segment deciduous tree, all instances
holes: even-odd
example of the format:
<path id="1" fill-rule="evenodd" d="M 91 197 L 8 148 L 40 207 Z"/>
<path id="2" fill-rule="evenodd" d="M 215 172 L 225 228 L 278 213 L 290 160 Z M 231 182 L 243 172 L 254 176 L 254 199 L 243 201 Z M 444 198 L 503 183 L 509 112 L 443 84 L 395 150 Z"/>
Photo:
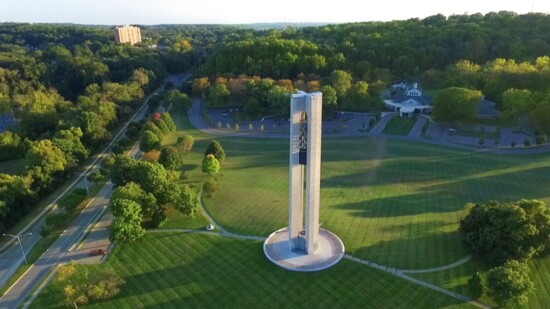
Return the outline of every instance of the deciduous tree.
<path id="1" fill-rule="evenodd" d="M 219 161 L 223 161 L 226 155 L 220 143 L 219 142 L 214 140 L 208 146 L 205 152 L 205 156 L 211 154 Z"/>
<path id="2" fill-rule="evenodd" d="M 499 304 L 505 307 L 511 307 L 520 304 L 527 302 L 527 297 L 534 289 L 534 285 L 529 275 L 529 268 L 525 264 L 515 260 L 511 260 L 506 262 L 503 266 L 492 268 L 487 274 L 487 280 L 488 294 Z"/>
<path id="3" fill-rule="evenodd" d="M 202 167 L 202 172 L 209 175 L 215 174 L 219 172 L 220 170 L 220 165 L 218 160 L 212 154 L 208 154 L 203 158 Z"/>
<path id="4" fill-rule="evenodd" d="M 470 119 L 475 115 L 477 104 L 481 98 L 481 92 L 464 88 L 454 87 L 440 90 L 434 98 L 432 103 L 434 107 L 433 115 L 437 120 L 449 122 L 462 121 L 466 121 Z"/>
<path id="5" fill-rule="evenodd" d="M 181 154 L 175 147 L 171 146 L 167 146 L 162 149 L 160 155 L 159 160 L 158 162 L 162 165 L 168 170 L 177 170 L 182 166 L 183 162 L 183 158 Z"/>

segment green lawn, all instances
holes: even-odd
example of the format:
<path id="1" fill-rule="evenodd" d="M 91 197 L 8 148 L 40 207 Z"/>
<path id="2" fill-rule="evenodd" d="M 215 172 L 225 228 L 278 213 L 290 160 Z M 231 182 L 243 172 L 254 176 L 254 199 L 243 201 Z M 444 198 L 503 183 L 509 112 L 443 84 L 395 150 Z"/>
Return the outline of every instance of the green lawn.
<path id="1" fill-rule="evenodd" d="M 320 219 L 323 226 L 340 236 L 346 247 L 346 252 L 377 263 L 403 269 L 420 269 L 450 264 L 466 255 L 460 244 L 457 226 L 464 214 L 463 207 L 467 201 L 482 202 L 493 199 L 511 201 L 523 198 L 538 198 L 550 204 L 550 177 L 550 161 L 546 155 L 501 155 L 467 151 L 399 140 L 337 137 L 323 139 L 323 152 Z M 229 299 L 239 306 L 247 305 L 252 296 L 238 294 L 241 290 L 249 288 L 257 301 L 261 299 L 274 306 L 282 305 L 279 299 L 269 298 L 267 292 L 273 290 L 275 295 L 282 293 L 279 286 L 287 286 L 307 296 L 317 293 L 302 286 L 303 278 L 324 278 L 318 280 L 329 282 L 342 274 L 355 284 L 351 286 L 345 281 L 315 285 L 328 300 L 319 304 L 329 306 L 331 297 L 349 300 L 350 305 L 381 308 L 406 304 L 408 297 L 414 297 L 415 307 L 431 306 L 438 307 L 450 306 L 438 302 L 440 295 L 416 286 L 409 290 L 409 283 L 346 261 L 333 269 L 313 275 L 296 274 L 277 269 L 265 260 L 259 243 L 194 236 L 190 237 L 191 247 L 199 252 L 197 256 L 185 251 L 185 245 L 175 241 L 170 245 L 148 238 L 135 244 L 117 247 L 105 267 L 113 267 L 130 280 L 132 292 L 125 290 L 112 306 L 133 307 L 214 305 L 230 306 Z M 178 135 L 191 134 L 195 139 L 194 151 L 187 155 L 184 169 L 189 177 L 185 182 L 198 186 L 207 178 L 199 170 L 204 150 L 212 139 L 220 140 L 228 157 L 222 162 L 221 191 L 212 198 L 204 198 L 205 205 L 215 220 L 230 231 L 243 234 L 267 236 L 276 229 L 288 225 L 288 140 L 212 137 L 191 129 L 185 117 L 174 117 L 180 131 L 166 138 L 164 144 L 173 143 Z M 465 283 L 474 270 L 474 264 L 469 263 L 449 271 L 414 276 L 467 295 Z M 548 303 L 550 258 L 533 262 L 534 276 L 538 276 L 537 293 L 530 301 L 541 305 Z M 257 259 L 254 265 L 234 264 L 250 251 L 251 260 Z M 163 257 L 156 246 L 170 247 L 174 256 Z M 196 260 L 191 267 L 172 264 L 188 259 Z M 134 280 L 134 276 L 161 278 L 165 281 Z M 271 282 L 269 286 L 258 285 L 257 277 Z M 243 270 L 234 274 L 226 271 L 232 267 Z M 361 297 L 353 287 L 363 285 Z M 218 264 L 224 266 L 224 276 L 219 275 Z M 218 251 L 218 246 L 230 248 L 227 253 Z M 248 288 L 249 277 L 255 284 Z M 364 304 L 365 297 L 375 300 Z M 287 306 L 299 306 L 295 302 Z"/>
<path id="2" fill-rule="evenodd" d="M 204 229 L 209 223 L 207 219 L 201 213 L 197 214 L 194 218 L 190 216 L 182 214 L 181 212 L 170 207 L 166 212 L 167 220 L 165 224 L 160 228 L 165 229 Z"/>
<path id="3" fill-rule="evenodd" d="M 416 121 L 416 118 L 411 118 L 393 117 L 386 125 L 382 133 L 396 135 L 408 135 L 410 131 L 414 125 Z"/>
<path id="4" fill-rule="evenodd" d="M 457 230 L 459 221 L 465 214 L 462 208 L 467 201 L 482 202 L 494 199 L 510 201 L 526 198 L 538 198 L 550 204 L 550 179 L 546 176 L 550 170 L 550 161 L 545 155 L 519 156 L 478 153 L 420 143 L 392 140 L 338 137 L 324 139 L 321 190 L 321 223 L 341 237 L 348 253 L 377 263 L 404 269 L 418 269 L 441 266 L 452 263 L 466 255 L 460 244 Z M 212 198 L 204 198 L 205 205 L 214 218 L 228 230 L 242 234 L 267 236 L 275 230 L 288 224 L 288 141 L 284 139 L 218 138 L 228 155 L 222 166 L 221 191 Z M 460 293 L 469 295 L 465 283 L 475 267 L 469 264 L 434 276 L 443 276 L 436 280 L 427 280 Z M 199 163 L 204 149 L 212 137 L 190 129 L 186 119 L 179 119 L 180 134 L 193 134 L 197 142 L 190 157 L 195 163 L 194 175 L 200 175 Z M 539 264 L 536 274 L 541 278 L 548 277 L 547 264 Z M 550 284 L 539 284 L 538 290 L 550 294 Z"/>
<path id="5" fill-rule="evenodd" d="M 321 191 L 321 220 L 324 226 L 336 232 L 344 241 L 347 251 L 363 258 L 398 268 L 423 268 L 450 264 L 466 255 L 459 243 L 457 229 L 459 220 L 464 216 L 463 207 L 466 202 L 496 199 L 508 201 L 523 198 L 538 198 L 549 202 L 550 179 L 546 176 L 550 167 L 550 161 L 541 156 L 510 156 L 475 153 L 417 143 L 390 140 L 340 138 L 324 140 Z M 287 223 L 288 178 L 288 142 L 284 140 L 266 140 L 232 138 L 220 139 L 228 156 L 223 165 L 222 191 L 212 199 L 205 199 L 205 204 L 215 219 L 230 230 L 239 233 L 265 236 Z"/>
<path id="6" fill-rule="evenodd" d="M 469 308 L 470 306 L 452 298 L 358 263 L 343 260 L 333 268 L 315 273 L 300 273 L 286 271 L 270 263 L 263 255 L 261 242 L 194 234 L 171 233 L 155 234 L 144 237 L 133 244 L 122 244 L 115 247 L 114 251 L 103 265 L 79 266 L 91 272 L 101 269 L 110 269 L 122 276 L 126 283 L 114 299 L 91 304 L 87 308 L 194 308 L 198 307 L 245 308 L 299 308 L 306 307 L 337 308 L 347 306 L 358 308 Z M 31 308 L 62 308 L 62 284 L 54 279 L 33 303 Z"/>
<path id="7" fill-rule="evenodd" d="M 12 160 L 0 162 L 0 173 L 15 175 L 22 175 L 25 170 L 26 165 L 26 161 L 24 157 L 19 159 Z"/>

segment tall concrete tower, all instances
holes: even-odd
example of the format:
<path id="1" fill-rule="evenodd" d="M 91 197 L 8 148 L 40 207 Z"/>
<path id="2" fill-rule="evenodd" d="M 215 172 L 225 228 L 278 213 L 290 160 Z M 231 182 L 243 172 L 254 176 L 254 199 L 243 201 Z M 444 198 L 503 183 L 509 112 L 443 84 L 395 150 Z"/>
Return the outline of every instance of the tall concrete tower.
<path id="1" fill-rule="evenodd" d="M 322 103 L 322 92 L 317 92 L 308 94 L 303 92 L 291 96 L 290 129 L 289 184 L 289 226 L 281 229 L 271 234 L 264 243 L 264 253 L 272 262 L 287 269 L 299 271 L 315 271 L 327 268 L 335 264 L 344 256 L 344 245 L 338 237 L 329 231 L 320 228 L 319 219 L 321 164 Z M 305 184 L 305 199 L 304 196 L 304 182 Z"/>

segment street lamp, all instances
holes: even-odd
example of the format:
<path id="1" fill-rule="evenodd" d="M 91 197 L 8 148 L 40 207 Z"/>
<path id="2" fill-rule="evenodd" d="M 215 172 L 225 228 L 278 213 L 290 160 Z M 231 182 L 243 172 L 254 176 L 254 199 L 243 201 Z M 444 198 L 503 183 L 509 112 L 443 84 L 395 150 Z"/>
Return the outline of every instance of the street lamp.
<path id="1" fill-rule="evenodd" d="M 88 182 L 87 180 L 88 174 L 85 174 L 84 177 L 85 184 L 87 193 L 87 196 L 89 196 L 89 191 Z"/>
<path id="2" fill-rule="evenodd" d="M 17 239 L 22 253 L 26 264 L 28 264 L 28 263 L 27 259 L 26 254 L 22 245 L 20 237 L 21 238 L 22 236 L 31 235 L 32 235 L 32 232 L 27 233 L 22 235 L 16 235 L 8 234 L 4 233 L 3 236 L 9 236 Z"/>

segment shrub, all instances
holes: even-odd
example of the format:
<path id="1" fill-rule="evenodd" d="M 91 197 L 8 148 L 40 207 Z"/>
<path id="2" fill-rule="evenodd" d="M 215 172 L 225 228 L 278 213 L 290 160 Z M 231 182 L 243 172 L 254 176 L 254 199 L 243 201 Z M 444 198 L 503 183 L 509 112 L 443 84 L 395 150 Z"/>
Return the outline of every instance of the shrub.
<path id="1" fill-rule="evenodd" d="M 530 147 L 531 145 L 531 141 L 529 139 L 525 139 L 523 143 L 525 147 Z"/>
<path id="2" fill-rule="evenodd" d="M 485 139 L 484 138 L 480 138 L 478 142 L 480 144 L 478 145 L 483 145 L 485 143 Z"/>
<path id="3" fill-rule="evenodd" d="M 95 171 L 97 172 L 90 173 L 88 176 L 88 180 L 92 182 L 97 182 L 95 183 L 102 181 L 104 178 L 104 173 L 103 175 L 101 171 Z"/>
<path id="4" fill-rule="evenodd" d="M 541 133 L 542 134 L 538 134 L 535 138 L 535 143 L 538 145 L 540 145 L 546 142 L 547 140 L 547 136 L 545 134 Z"/>
<path id="5" fill-rule="evenodd" d="M 516 146 L 516 142 L 514 141 L 513 140 L 510 144 L 511 147 L 515 147 Z"/>
<path id="6" fill-rule="evenodd" d="M 177 148 L 181 151 L 186 154 L 190 152 L 191 151 L 194 144 L 194 138 L 190 135 L 185 135 L 177 138 L 176 147 Z"/>
<path id="7" fill-rule="evenodd" d="M 225 153 L 221 145 L 218 141 L 214 140 L 208 146 L 206 150 L 204 155 L 206 156 L 210 154 L 214 155 L 215 158 L 220 161 L 224 160 L 225 156 Z"/>
<path id="8" fill-rule="evenodd" d="M 124 147 L 121 147 L 123 146 L 116 144 L 118 145 L 113 145 L 111 149 L 111 152 L 114 154 L 122 154 L 124 151 Z"/>
<path id="9" fill-rule="evenodd" d="M 156 150 L 153 150 L 142 154 L 142 159 L 149 162 L 157 162 L 160 156 L 160 151 Z"/>
<path id="10" fill-rule="evenodd" d="M 477 272 L 473 274 L 473 275 L 468 281 L 469 290 L 475 298 L 477 298 L 481 297 L 485 289 L 479 272 Z"/>
<path id="11" fill-rule="evenodd" d="M 494 143 L 495 146 L 498 146 L 500 142 L 498 141 L 500 140 L 495 140 Z"/>
<path id="12" fill-rule="evenodd" d="M 67 194 L 58 201 L 58 207 L 67 213 L 73 210 L 86 198 L 87 194 L 87 193 L 86 189 L 77 188 L 77 189 L 72 190 L 71 192 Z"/>
<path id="13" fill-rule="evenodd" d="M 209 179 L 208 181 L 204 182 L 203 187 L 203 193 L 208 197 L 212 197 L 214 194 L 215 193 L 219 191 L 220 187 L 218 181 L 215 179 Z"/>

